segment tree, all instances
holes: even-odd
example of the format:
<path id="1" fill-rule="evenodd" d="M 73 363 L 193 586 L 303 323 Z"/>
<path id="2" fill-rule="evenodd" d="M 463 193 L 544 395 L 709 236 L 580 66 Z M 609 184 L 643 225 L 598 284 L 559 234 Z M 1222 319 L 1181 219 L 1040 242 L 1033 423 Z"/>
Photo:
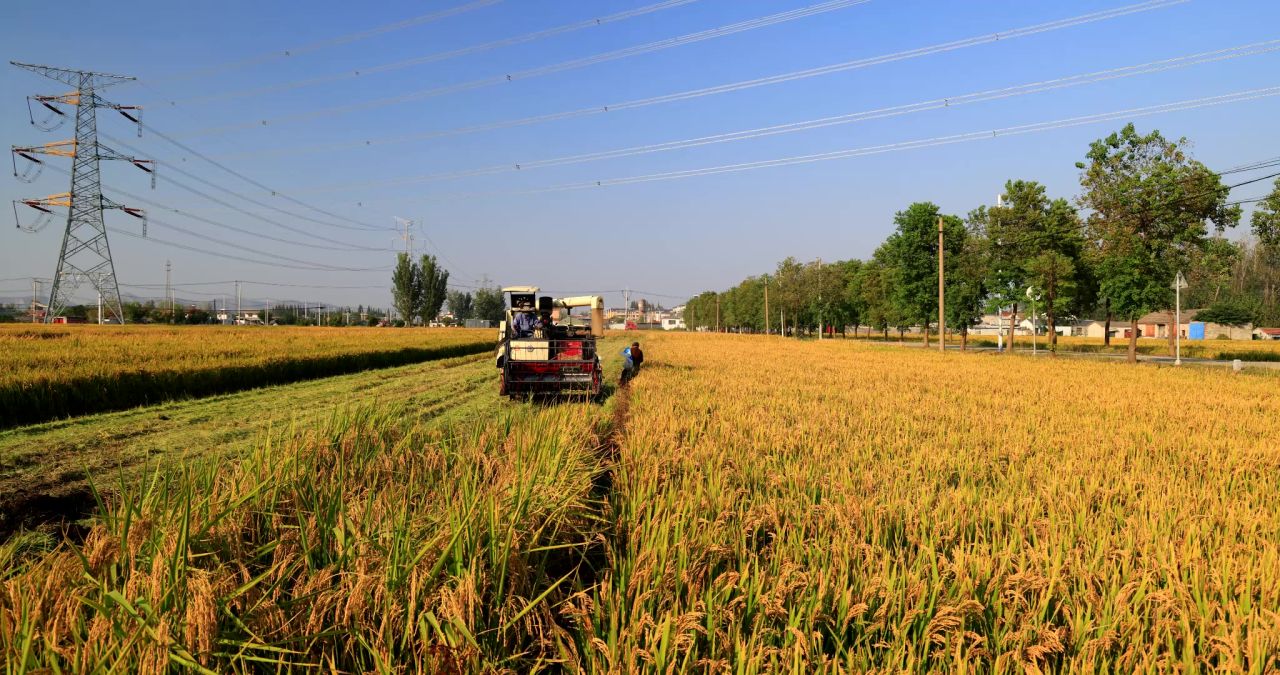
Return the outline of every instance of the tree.
<path id="1" fill-rule="evenodd" d="M 419 279 L 418 283 L 421 291 L 416 313 L 424 325 L 437 318 L 447 297 L 447 285 L 449 272 L 437 263 L 435 256 L 424 254 L 421 258 L 416 270 Z"/>
<path id="2" fill-rule="evenodd" d="M 891 292 L 893 272 L 885 260 L 887 256 L 882 245 L 875 253 L 872 259 L 863 265 L 859 273 L 858 289 L 865 309 L 865 321 L 869 327 L 882 331 L 884 339 L 888 340 L 888 330 L 890 325 L 896 325 L 898 319 Z"/>
<path id="3" fill-rule="evenodd" d="M 1264 307 L 1273 308 L 1280 306 L 1280 298 L 1277 298 L 1277 280 L 1280 276 L 1280 179 L 1277 179 L 1272 192 L 1259 203 L 1251 218 L 1252 231 L 1258 242 L 1259 261 L 1266 271 L 1262 285 L 1262 302 Z"/>
<path id="4" fill-rule="evenodd" d="M 1253 323 L 1257 317 L 1257 308 L 1247 303 L 1227 301 L 1215 304 L 1197 313 L 1195 317 L 1197 321 L 1227 325 L 1240 326 Z"/>
<path id="5" fill-rule="evenodd" d="M 938 306 L 938 229 L 939 207 L 929 202 L 917 202 L 895 215 L 894 221 L 897 229 L 886 241 L 884 245 L 894 276 L 892 291 L 893 302 L 897 306 L 901 320 L 908 324 L 917 324 L 923 326 L 925 346 L 929 345 L 929 323 L 937 318 Z M 963 221 L 956 216 L 944 216 L 944 244 L 948 256 L 958 253 L 963 244 L 966 233 Z"/>
<path id="6" fill-rule="evenodd" d="M 505 302 L 500 286 L 488 287 L 483 285 L 474 292 L 473 305 L 474 317 L 478 319 L 493 322 L 501 322 L 505 316 Z"/>
<path id="7" fill-rule="evenodd" d="M 1010 354 L 1014 339 L 1018 305 L 1025 299 L 1027 288 L 1033 286 L 1044 302 L 1051 335 L 1051 350 L 1056 350 L 1056 325 L 1058 317 L 1068 312 L 1076 305 L 1078 282 L 1083 278 L 1086 267 L 1083 261 L 1085 242 L 1076 210 L 1064 199 L 1049 200 L 1044 185 L 1034 181 L 1008 180 L 1002 205 L 975 212 L 985 226 L 990 242 L 991 259 L 988 286 L 992 293 L 991 302 L 995 308 L 1009 306 L 1011 310 L 1009 333 Z M 1033 327 L 1037 318 L 1032 317 Z"/>
<path id="8" fill-rule="evenodd" d="M 1131 123 L 1120 131 L 1091 144 L 1085 162 L 1078 163 L 1083 191 L 1079 203 L 1092 211 L 1088 219 L 1089 237 L 1101 242 L 1098 265 L 1101 294 L 1109 301 L 1111 309 L 1130 323 L 1129 362 L 1136 362 L 1137 320 L 1144 313 L 1172 306 L 1172 283 L 1177 271 L 1185 267 L 1192 251 L 1203 247 L 1207 234 L 1206 221 L 1213 223 L 1218 232 L 1239 222 L 1240 207 L 1227 205 L 1229 190 L 1219 176 L 1186 154 L 1187 139 L 1170 142 L 1157 131 L 1140 136 Z"/>
<path id="9" fill-rule="evenodd" d="M 985 210 L 981 208 L 969 215 L 966 236 L 960 250 L 946 259 L 946 282 L 945 293 L 947 322 L 961 331 L 962 349 L 967 349 L 968 328 L 981 319 L 988 294 L 987 283 L 989 276 L 990 247 L 984 228 Z"/>
<path id="10" fill-rule="evenodd" d="M 398 253 L 397 262 L 392 274 L 392 288 L 393 304 L 397 312 L 407 325 L 411 325 L 413 319 L 422 303 L 422 295 L 421 280 L 417 266 L 409 258 L 407 253 Z"/>
<path id="11" fill-rule="evenodd" d="M 1027 262 L 1025 270 L 1027 283 L 1041 293 L 1048 326 L 1051 353 L 1057 354 L 1057 318 L 1070 312 L 1077 296 L 1077 282 L 1083 275 L 1082 259 L 1085 246 L 1081 225 L 1077 212 L 1065 199 L 1054 199 L 1044 213 L 1043 224 L 1038 236 L 1033 237 L 1034 244 L 1038 252 Z"/>
<path id="12" fill-rule="evenodd" d="M 456 291 L 448 291 L 447 300 L 450 310 L 458 321 L 464 321 L 473 317 L 474 309 L 474 299 L 470 292 Z"/>

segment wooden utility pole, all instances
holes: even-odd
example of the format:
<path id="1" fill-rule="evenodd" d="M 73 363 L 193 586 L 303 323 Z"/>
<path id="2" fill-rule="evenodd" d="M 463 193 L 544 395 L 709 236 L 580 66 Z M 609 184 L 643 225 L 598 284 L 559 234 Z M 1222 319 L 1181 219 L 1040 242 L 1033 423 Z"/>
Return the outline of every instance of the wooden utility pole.
<path id="1" fill-rule="evenodd" d="M 764 288 L 764 308 L 765 330 L 766 335 L 770 334 L 770 322 L 768 298 L 768 281 L 766 277 Z"/>
<path id="2" fill-rule="evenodd" d="M 938 293 L 939 339 L 939 351 L 945 353 L 945 283 L 944 279 L 945 271 L 944 255 L 945 251 L 944 242 L 944 218 L 939 215 L 938 222 Z"/>

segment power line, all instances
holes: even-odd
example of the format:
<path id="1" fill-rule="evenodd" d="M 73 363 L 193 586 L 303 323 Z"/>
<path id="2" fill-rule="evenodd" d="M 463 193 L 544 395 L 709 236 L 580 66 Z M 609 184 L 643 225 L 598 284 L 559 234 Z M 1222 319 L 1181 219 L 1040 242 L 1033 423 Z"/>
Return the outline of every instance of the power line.
<path id="1" fill-rule="evenodd" d="M 373 28 L 354 32 L 283 50 L 270 52 L 257 56 L 201 68 L 156 79 L 152 79 L 145 81 L 152 85 L 186 80 L 220 73 L 316 51 L 330 47 L 343 45 L 410 27 L 426 24 L 499 3 L 503 0 L 476 0 L 467 4 L 428 13 Z"/>
<path id="2" fill-rule="evenodd" d="M 1262 99 L 1280 95 L 1280 86 L 1276 86 L 1221 95 L 1063 119 L 945 136 L 821 153 L 650 174 L 559 185 L 536 189 L 502 192 L 441 194 L 433 198 L 481 197 L 534 194 L 677 179 L 773 167 L 794 165 L 945 145 L 1075 127 L 1120 119 L 1152 115 Z"/>
<path id="3" fill-rule="evenodd" d="M 297 154 L 394 143 L 402 143 L 497 130 L 670 103 L 843 72 L 940 53 L 1073 27 L 1181 4 L 1190 0 L 1150 0 L 1136 4 L 1077 16 L 918 48 L 753 79 L 645 98 L 541 115 L 416 134 L 351 142 L 284 147 L 273 150 L 229 154 L 223 156 L 240 158 L 253 156 Z"/>
<path id="4" fill-rule="evenodd" d="M 151 218 L 149 222 L 162 227 L 180 232 L 211 242 L 271 258 L 308 266 L 318 271 L 335 271 L 344 272 L 375 271 L 392 268 L 386 267 L 354 268 L 328 265 L 289 257 L 278 254 L 273 254 L 212 237 L 177 225 Z"/>
<path id="5" fill-rule="evenodd" d="M 261 216 L 240 208 L 175 180 L 167 179 L 168 183 L 245 215 L 273 225 L 324 241 L 340 244 L 341 246 L 328 246 L 283 238 L 247 229 L 213 220 L 188 211 L 171 207 L 151 199 L 122 190 L 117 189 L 104 183 L 105 187 L 130 199 L 153 207 L 171 212 L 206 224 L 256 237 L 290 245 L 324 250 L 354 252 L 388 252 L 393 249 L 358 246 L 320 236 Z M 53 167 L 55 171 L 66 174 L 70 173 L 58 167 Z"/>
<path id="6" fill-rule="evenodd" d="M 972 93 L 804 121 L 599 152 L 587 153 L 543 160 L 522 161 L 472 169 L 377 181 L 325 185 L 314 190 L 327 192 L 353 187 L 393 186 L 566 165 L 697 147 L 707 145 L 765 137 L 910 114 L 1026 95 L 1220 61 L 1273 52 L 1280 50 L 1280 39 L 1265 42 L 1177 57 L 1128 66 Z"/>
<path id="7" fill-rule="evenodd" d="M 222 100 L 275 93 L 324 84 L 420 65 L 424 65 L 510 46 L 531 42 L 588 28 L 600 26 L 640 16 L 693 3 L 699 0 L 667 0 L 657 3 L 597 18 L 593 18 L 516 36 L 461 48 L 377 65 L 359 69 L 254 88 L 167 101 L 171 105 Z"/>
<path id="8" fill-rule="evenodd" d="M 116 230 L 117 234 L 170 247 L 194 252 L 206 256 L 210 256 L 272 267 L 314 271 L 334 272 L 339 271 L 389 271 L 392 267 L 378 268 L 368 268 L 363 270 L 294 265 L 282 262 L 257 260 L 231 254 L 218 252 L 179 243 L 156 238 L 152 236 L 144 236 L 123 230 Z"/>
<path id="9" fill-rule="evenodd" d="M 158 158 L 154 160 L 158 165 L 166 167 L 166 172 L 171 171 L 187 177 L 209 187 L 257 206 L 294 218 L 320 225 L 347 230 L 355 229 L 342 225 L 336 224 L 276 207 L 225 187 L 194 174 L 169 161 L 163 161 Z M 141 153 L 140 150 L 126 142 L 102 133 L 102 135 L 115 144 L 131 151 Z"/>
<path id="10" fill-rule="evenodd" d="M 676 37 L 553 64 L 464 82 L 421 90 L 386 98 L 325 108 L 268 119 L 194 131 L 183 135 L 192 137 L 216 134 L 231 131 L 375 108 L 491 86 L 518 80 L 528 79 L 667 49 L 774 25 L 870 2 L 870 0 L 829 0 L 823 3 Z M 1155 2 L 1185 2 L 1190 0 L 1151 0 Z"/>
<path id="11" fill-rule="evenodd" d="M 337 220 L 354 224 L 346 226 L 331 225 L 346 229 L 372 231 L 385 231 L 390 228 L 382 227 L 375 227 L 364 224 L 359 221 L 347 218 L 304 202 L 274 189 L 204 154 L 199 152 L 149 125 L 138 123 L 160 138 L 220 169 L 225 172 L 267 192 L 272 196 L 278 197 L 297 205 Z"/>

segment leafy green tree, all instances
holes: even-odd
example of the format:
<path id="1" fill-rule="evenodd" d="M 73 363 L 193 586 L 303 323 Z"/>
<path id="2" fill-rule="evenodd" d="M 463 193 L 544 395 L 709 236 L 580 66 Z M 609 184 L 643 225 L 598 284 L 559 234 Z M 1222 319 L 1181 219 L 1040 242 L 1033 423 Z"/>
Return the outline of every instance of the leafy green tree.
<path id="1" fill-rule="evenodd" d="M 1172 283 L 1178 270 L 1184 269 L 1193 251 L 1203 247 L 1207 234 L 1206 222 L 1212 222 L 1218 232 L 1239 222 L 1240 207 L 1228 205 L 1229 189 L 1218 175 L 1186 154 L 1187 140 L 1168 141 L 1157 131 L 1140 136 L 1131 123 L 1121 130 L 1091 144 L 1086 161 L 1076 164 L 1081 172 L 1081 205 L 1091 210 L 1088 222 L 1090 238 L 1101 242 L 1098 266 L 1101 294 L 1109 301 L 1111 309 L 1130 323 L 1129 360 L 1136 363 L 1137 319 L 1145 313 L 1172 306 Z"/>
<path id="2" fill-rule="evenodd" d="M 450 310 L 458 321 L 463 321 L 472 318 L 474 311 L 474 300 L 471 293 L 458 290 L 448 292 L 447 300 Z"/>
<path id="3" fill-rule="evenodd" d="M 1049 332 L 1050 350 L 1056 353 L 1058 318 L 1070 312 L 1076 304 L 1078 282 L 1084 275 L 1082 259 L 1085 247 L 1085 243 L 1080 220 L 1076 211 L 1065 199 L 1054 199 L 1048 206 L 1044 214 L 1042 227 L 1033 239 L 1037 252 L 1026 264 L 1027 283 L 1040 292 Z"/>
<path id="4" fill-rule="evenodd" d="M 929 202 L 916 202 L 894 216 L 896 230 L 886 241 L 884 246 L 894 273 L 892 297 L 900 315 L 899 319 L 907 325 L 917 324 L 923 327 L 925 345 L 929 344 L 929 323 L 938 318 L 938 219 L 941 215 L 939 207 Z M 948 256 L 958 253 L 963 245 L 966 233 L 963 221 L 956 216 L 943 216 L 944 228 L 944 243 Z"/>
<path id="5" fill-rule="evenodd" d="M 392 290 L 393 304 L 397 312 L 407 325 L 411 324 L 413 319 L 422 303 L 422 294 L 421 279 L 417 266 L 410 259 L 407 253 L 398 253 L 397 258 L 397 263 L 392 273 Z"/>
<path id="6" fill-rule="evenodd" d="M 859 273 L 858 287 L 865 310 L 865 321 L 867 325 L 881 331 L 887 341 L 889 326 L 898 324 L 898 313 L 892 297 L 892 287 L 894 272 L 886 261 L 887 256 L 883 244 L 876 252 L 872 259 L 863 265 Z"/>
<path id="7" fill-rule="evenodd" d="M 505 319 L 505 302 L 500 286 L 488 287 L 483 285 L 475 291 L 473 300 L 474 312 L 474 318 L 492 322 L 499 322 Z"/>
<path id="8" fill-rule="evenodd" d="M 967 349 L 968 329 L 982 318 L 988 294 L 987 283 L 990 276 L 990 247 L 984 227 L 985 212 L 981 208 L 970 214 L 966 225 L 967 233 L 960 250 L 947 258 L 945 291 L 947 323 L 961 331 L 962 349 Z"/>
<path id="9" fill-rule="evenodd" d="M 1240 301 L 1227 301 L 1215 304 L 1197 313 L 1195 321 L 1200 321 L 1227 325 L 1240 326 L 1253 323 L 1257 317 L 1257 308 L 1249 303 Z"/>
<path id="10" fill-rule="evenodd" d="M 1280 315 L 1275 309 L 1280 307 L 1280 299 L 1277 284 L 1280 279 L 1280 179 L 1277 179 L 1272 192 L 1258 204 L 1251 218 L 1253 234 L 1257 238 L 1260 267 L 1264 269 L 1261 292 L 1263 305 L 1272 309 L 1272 315 Z M 1276 317 L 1275 321 L 1280 322 L 1280 316 Z"/>
<path id="11" fill-rule="evenodd" d="M 424 254 L 421 258 L 416 270 L 420 292 L 419 302 L 416 308 L 416 314 L 421 320 L 424 325 L 437 318 L 446 299 L 447 293 L 449 272 L 439 264 L 435 256 Z"/>

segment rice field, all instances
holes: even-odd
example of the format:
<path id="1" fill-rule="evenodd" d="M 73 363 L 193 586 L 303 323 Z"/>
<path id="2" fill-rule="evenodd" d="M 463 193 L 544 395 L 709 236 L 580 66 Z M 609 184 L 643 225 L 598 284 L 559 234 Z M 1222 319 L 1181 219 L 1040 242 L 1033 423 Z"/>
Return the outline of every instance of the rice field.
<path id="1" fill-rule="evenodd" d="M 1245 361 L 1280 361 L 1280 340 L 1183 340 L 1181 344 L 1181 355 L 1185 358 L 1198 358 L 1227 361 L 1238 359 Z M 1114 337 L 1110 345 L 1106 345 L 1103 339 L 1078 336 L 1058 336 L 1058 351 L 1069 352 L 1126 354 L 1128 347 L 1127 339 Z M 1138 354 L 1162 356 L 1172 355 L 1167 338 L 1140 338 L 1137 344 Z M 968 339 L 969 347 L 995 347 L 998 339 L 993 335 L 971 335 Z M 1015 346 L 1019 349 L 1030 349 L 1032 344 L 1031 335 L 1016 335 Z M 861 340 L 884 342 L 883 334 L 866 335 L 864 328 L 856 337 Z M 1035 338 L 1040 349 L 1048 349 L 1049 337 L 1042 335 Z M 905 334 L 902 339 L 911 342 L 921 342 L 921 334 Z M 961 344 L 961 336 L 948 333 L 948 344 Z M 896 331 L 890 331 L 888 342 L 899 342 Z M 930 335 L 931 344 L 935 344 L 936 335 Z"/>
<path id="2" fill-rule="evenodd" d="M 1275 374 L 906 350 L 859 341 L 805 341 L 708 334 L 642 334 L 647 360 L 640 377 L 602 404 L 494 404 L 490 415 L 425 421 L 400 405 L 353 402 L 322 422 L 263 433 L 251 451 L 234 462 L 187 460 L 116 489 L 77 537 L 25 532 L 0 545 L 0 653 L 10 672 L 452 672 L 851 673 L 874 672 L 1278 672 L 1280 657 L 1280 380 Z"/>
<path id="3" fill-rule="evenodd" d="M 0 326 L 0 428 L 147 404 L 177 398 L 201 396 L 294 381 L 484 351 L 493 345 L 493 330 L 276 327 L 53 326 L 12 324 Z"/>

